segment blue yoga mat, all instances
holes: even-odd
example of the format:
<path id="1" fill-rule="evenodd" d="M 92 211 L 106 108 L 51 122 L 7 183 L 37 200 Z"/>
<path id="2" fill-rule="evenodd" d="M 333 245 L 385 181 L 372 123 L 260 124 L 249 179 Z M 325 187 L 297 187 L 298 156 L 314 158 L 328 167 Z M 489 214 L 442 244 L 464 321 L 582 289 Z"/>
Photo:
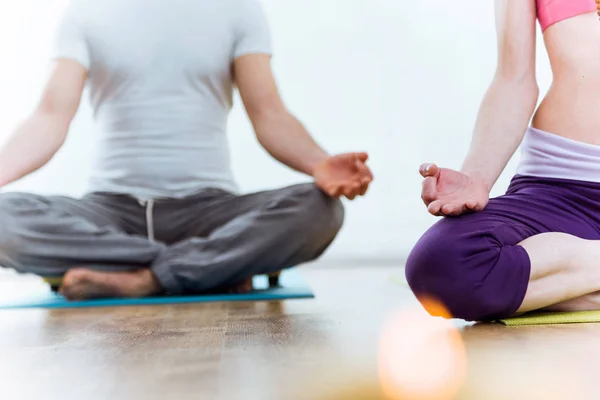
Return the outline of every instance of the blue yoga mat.
<path id="1" fill-rule="evenodd" d="M 199 295 L 195 296 L 165 296 L 136 299 L 124 299 L 118 298 L 93 300 L 74 302 L 67 301 L 64 297 L 51 291 L 48 285 L 42 283 L 30 285 L 25 284 L 22 288 L 16 285 L 10 290 L 3 290 L 0 294 L 0 309 L 52 308 L 71 308 L 156 305 L 192 303 L 241 301 L 259 301 L 293 299 L 315 298 L 309 285 L 294 268 L 283 272 L 280 278 L 280 287 L 268 288 L 268 278 L 264 276 L 254 277 L 254 291 L 246 294 Z"/>

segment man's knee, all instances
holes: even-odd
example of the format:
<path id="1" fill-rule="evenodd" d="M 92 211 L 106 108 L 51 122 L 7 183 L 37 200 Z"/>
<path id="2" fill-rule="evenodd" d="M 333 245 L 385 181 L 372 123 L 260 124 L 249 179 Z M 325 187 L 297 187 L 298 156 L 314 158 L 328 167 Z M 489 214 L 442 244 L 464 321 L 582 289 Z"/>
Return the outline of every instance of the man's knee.
<path id="1" fill-rule="evenodd" d="M 423 304 L 427 301 L 439 302 L 453 317 L 471 321 L 482 320 L 497 316 L 510 306 L 505 298 L 498 298 L 495 283 L 485 279 L 497 265 L 501 248 L 493 243 L 486 235 L 473 234 L 471 230 L 467 235 L 464 228 L 457 226 L 454 233 L 452 227 L 460 223 L 460 218 L 452 221 L 446 220 L 430 229 L 420 240 L 410 254 L 406 266 L 406 277 L 411 289 Z"/>
<path id="2" fill-rule="evenodd" d="M 22 253 L 27 250 L 27 246 L 25 246 L 19 238 L 19 232 L 14 226 L 14 221 L 4 217 L 3 213 L 0 212 L 0 267 L 10 267 L 20 258 Z"/>
<path id="3" fill-rule="evenodd" d="M 298 215 L 301 224 L 314 233 L 321 233 L 325 236 L 335 237 L 338 233 L 343 225 L 345 213 L 343 204 L 340 199 L 330 197 L 313 184 L 299 185 L 301 205 L 303 212 Z"/>
<path id="4" fill-rule="evenodd" d="M 40 218 L 41 207 L 37 196 L 20 193 L 7 193 L 0 195 L 0 259 L 12 258 L 18 258 L 28 247 L 23 237 L 28 228 L 21 219 L 28 218 L 31 220 L 35 218 Z"/>

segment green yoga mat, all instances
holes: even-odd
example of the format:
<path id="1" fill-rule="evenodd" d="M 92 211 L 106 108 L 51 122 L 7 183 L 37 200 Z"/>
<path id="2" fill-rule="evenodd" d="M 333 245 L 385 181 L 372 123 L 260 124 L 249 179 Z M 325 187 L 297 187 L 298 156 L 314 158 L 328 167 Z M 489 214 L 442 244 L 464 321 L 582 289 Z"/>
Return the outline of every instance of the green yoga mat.
<path id="1" fill-rule="evenodd" d="M 558 324 L 596 323 L 600 323 L 600 311 L 579 311 L 575 312 L 543 312 L 526 314 L 516 317 L 499 320 L 494 322 L 507 326 L 547 325 Z"/>
<path id="2" fill-rule="evenodd" d="M 520 326 L 543 325 L 568 324 L 587 323 L 600 323 L 600 311 L 579 311 L 575 312 L 536 312 L 529 313 L 516 317 L 498 320 L 493 322 L 506 326 Z M 394 283 L 408 288 L 409 286 L 405 278 L 399 276 L 395 276 L 391 278 Z"/>

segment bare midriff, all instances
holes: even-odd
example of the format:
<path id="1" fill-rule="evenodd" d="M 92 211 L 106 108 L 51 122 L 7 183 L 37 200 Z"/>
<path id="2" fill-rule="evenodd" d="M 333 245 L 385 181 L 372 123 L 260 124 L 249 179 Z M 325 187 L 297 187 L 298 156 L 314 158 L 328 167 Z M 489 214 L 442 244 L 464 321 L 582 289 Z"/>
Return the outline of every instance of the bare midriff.
<path id="1" fill-rule="evenodd" d="M 544 32 L 544 39 L 553 74 L 553 82 L 535 114 L 532 124 L 535 128 L 586 143 L 600 145 L 600 0 L 596 0 L 598 10 L 581 14 L 561 21 L 550 26 Z"/>

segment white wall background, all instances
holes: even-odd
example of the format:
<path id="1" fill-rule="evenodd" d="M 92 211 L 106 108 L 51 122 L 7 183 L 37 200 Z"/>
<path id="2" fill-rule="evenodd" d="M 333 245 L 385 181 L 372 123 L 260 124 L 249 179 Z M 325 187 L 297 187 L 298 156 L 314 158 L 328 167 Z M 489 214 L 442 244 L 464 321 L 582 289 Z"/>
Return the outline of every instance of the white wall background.
<path id="1" fill-rule="evenodd" d="M 341 235 L 326 257 L 339 260 L 403 259 L 422 232 L 436 220 L 426 214 L 420 200 L 420 179 L 417 170 L 420 163 L 430 161 L 451 167 L 459 167 L 468 147 L 477 109 L 495 68 L 496 52 L 493 1 L 446 2 L 397 0 L 263 0 L 271 22 L 275 51 L 274 66 L 285 100 L 291 109 L 309 128 L 319 142 L 332 152 L 367 150 L 371 156 L 371 165 L 376 178 L 368 197 L 347 204 L 347 222 Z M 66 0 L 19 0 L 4 4 L 0 18 L 0 138 L 4 138 L 34 106 L 47 74 L 49 48 L 55 23 Z M 84 103 L 73 126 L 67 144 L 45 169 L 5 189 L 78 196 L 84 191 L 94 142 L 94 127 L 88 103 Z M 231 116 L 230 131 L 236 176 L 244 192 L 294 183 L 306 179 L 276 164 L 258 146 L 237 97 L 236 106 Z M 542 91 L 549 86 L 551 75 L 541 41 L 539 45 L 539 81 Z M 514 159 L 494 190 L 497 195 L 506 188 L 514 167 Z"/>

